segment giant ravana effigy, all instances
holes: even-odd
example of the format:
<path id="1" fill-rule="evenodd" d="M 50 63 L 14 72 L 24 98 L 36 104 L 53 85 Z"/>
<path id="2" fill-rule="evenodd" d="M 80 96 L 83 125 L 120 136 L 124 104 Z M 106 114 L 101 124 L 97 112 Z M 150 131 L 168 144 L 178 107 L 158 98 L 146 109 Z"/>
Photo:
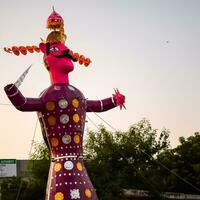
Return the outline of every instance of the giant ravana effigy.
<path id="1" fill-rule="evenodd" d="M 54 10 L 53 11 L 47 21 L 47 28 L 52 30 L 45 40 L 39 44 L 39 47 L 35 46 L 24 46 L 8 48 L 4 48 L 5 51 L 16 55 L 37 52 L 42 52 L 44 55 L 44 63 L 50 75 L 51 85 L 40 94 L 39 98 L 30 98 L 24 97 L 18 88 L 26 74 L 28 70 L 24 73 L 16 83 L 7 85 L 4 89 L 9 99 L 16 108 L 21 111 L 36 111 L 39 119 L 43 135 L 51 154 L 51 161 L 45 199 L 48 200 L 69 200 L 73 199 L 88 200 L 98 200 L 95 190 L 91 182 L 83 162 L 83 136 L 86 116 L 86 112 L 104 112 L 117 106 L 124 107 L 125 97 L 117 89 L 111 97 L 101 100 L 89 100 L 85 98 L 81 91 L 69 83 L 68 75 L 74 68 L 73 62 L 79 61 L 78 62 L 87 66 L 91 63 L 91 60 L 70 50 L 65 44 L 66 38 L 64 31 L 64 22 L 61 16 Z"/>

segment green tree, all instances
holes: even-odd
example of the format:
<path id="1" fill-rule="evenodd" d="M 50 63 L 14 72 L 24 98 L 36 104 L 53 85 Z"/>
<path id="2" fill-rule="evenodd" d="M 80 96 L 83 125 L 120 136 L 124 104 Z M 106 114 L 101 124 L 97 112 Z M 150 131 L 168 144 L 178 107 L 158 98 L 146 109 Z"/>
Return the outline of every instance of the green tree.
<path id="1" fill-rule="evenodd" d="M 4 180 L 3 181 L 1 184 L 1 199 L 6 200 L 13 200 L 13 199 L 17 200 L 21 200 L 25 199 L 24 196 L 26 190 L 28 185 L 28 182 L 23 180 L 19 177 L 11 177 L 13 178 L 8 178 Z"/>
<path id="2" fill-rule="evenodd" d="M 158 156 L 158 161 L 162 163 L 165 167 L 162 167 L 156 170 L 163 176 L 159 176 L 163 179 L 163 183 L 165 183 L 165 190 L 170 191 L 178 192 L 193 193 L 200 193 L 200 137 L 200 133 L 196 132 L 191 136 L 186 139 L 187 138 L 181 137 L 179 138 L 180 144 L 175 148 L 164 152 Z"/>
<path id="3" fill-rule="evenodd" d="M 159 134 L 157 130 L 152 128 L 150 122 L 144 119 L 136 124 L 132 125 L 127 132 L 117 132 L 113 133 L 108 131 L 102 125 L 97 132 L 91 131 L 88 134 L 88 138 L 86 139 L 85 148 L 87 168 L 97 190 L 99 197 L 104 200 L 111 199 L 120 199 L 123 194 L 122 189 L 146 189 L 156 193 L 156 188 L 148 179 L 148 177 L 151 167 L 154 163 L 154 160 L 159 153 L 167 149 L 169 145 L 168 137 L 170 132 L 164 128 Z"/>
<path id="4" fill-rule="evenodd" d="M 35 199 L 40 200 L 46 199 L 45 198 L 45 193 L 48 175 L 49 168 L 50 164 L 50 155 L 49 150 L 44 142 L 40 143 L 35 143 L 34 146 L 34 150 L 30 157 L 29 167 L 31 172 L 31 176 L 29 182 L 29 184 L 26 190 L 24 195 L 24 199 L 35 200 Z"/>

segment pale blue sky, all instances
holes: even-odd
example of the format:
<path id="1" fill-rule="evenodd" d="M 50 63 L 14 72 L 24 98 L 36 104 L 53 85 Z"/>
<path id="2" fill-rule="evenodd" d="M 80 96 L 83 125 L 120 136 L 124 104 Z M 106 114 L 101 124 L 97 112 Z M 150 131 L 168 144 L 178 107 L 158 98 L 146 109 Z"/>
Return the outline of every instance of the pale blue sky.
<path id="1" fill-rule="evenodd" d="M 113 92 L 113 88 L 119 88 L 121 92 L 125 94 L 127 99 L 126 110 L 120 111 L 118 108 L 99 115 L 118 129 L 127 130 L 131 124 L 136 123 L 144 117 L 150 120 L 154 128 L 161 129 L 165 127 L 171 131 L 170 140 L 173 147 L 177 145 L 179 136 L 189 136 L 200 129 L 199 121 L 200 111 L 200 66 L 200 42 L 199 38 L 200 32 L 200 0 L 92 0 L 54 1 L 50 0 L 34 1 L 26 0 L 10 1 L 0 0 L 0 22 L 1 26 L 0 39 L 0 47 L 15 45 L 39 44 L 40 37 L 45 38 L 49 32 L 45 27 L 46 20 L 52 11 L 53 4 L 57 12 L 61 14 L 65 22 L 65 30 L 68 37 L 67 44 L 70 48 L 91 58 L 92 64 L 88 69 L 76 64 L 74 72 L 70 74 L 70 83 L 80 89 L 88 99 L 98 99 L 109 97 Z M 11 106 L 0 106 L 1 124 L 0 130 L 1 136 L 0 144 L 1 148 L 0 158 L 26 158 L 29 150 L 36 120 L 36 113 L 23 113 L 16 110 Z M 25 96 L 37 97 L 42 90 L 50 85 L 48 75 L 43 66 L 41 54 L 16 57 L 5 53 L 1 49 L 0 54 L 0 98 L 2 103 L 10 103 L 2 90 L 5 85 L 16 80 L 25 69 L 32 63 L 34 64 L 31 70 L 20 89 Z M 88 115 L 97 124 L 102 123 L 94 114 Z M 41 140 L 41 133 L 38 125 L 36 139 Z M 95 128 L 91 123 L 87 123 L 86 127 Z"/>

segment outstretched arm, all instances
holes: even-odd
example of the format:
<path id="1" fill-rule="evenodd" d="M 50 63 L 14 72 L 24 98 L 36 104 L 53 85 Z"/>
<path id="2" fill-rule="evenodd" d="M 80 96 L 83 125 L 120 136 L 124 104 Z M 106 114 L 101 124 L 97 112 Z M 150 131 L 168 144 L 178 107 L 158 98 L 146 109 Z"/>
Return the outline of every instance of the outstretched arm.
<path id="1" fill-rule="evenodd" d="M 117 90 L 115 90 L 115 94 L 113 94 L 113 97 L 112 97 L 97 101 L 92 100 L 88 100 L 86 101 L 87 107 L 87 112 L 101 112 L 106 111 L 113 108 L 117 106 L 120 106 L 120 110 L 123 106 L 125 108 L 124 104 L 125 102 L 125 96 L 121 94 L 120 93 L 117 88 Z"/>
<path id="2" fill-rule="evenodd" d="M 8 97 L 11 102 L 18 110 L 23 111 L 40 111 L 42 107 L 42 102 L 40 98 L 27 98 L 22 95 L 22 94 L 14 84 L 8 84 L 4 89 Z"/>
<path id="3" fill-rule="evenodd" d="M 109 97 L 111 98 L 107 98 L 102 100 L 97 101 L 99 100 L 88 100 L 86 101 L 87 107 L 87 112 L 101 112 L 106 111 L 113 108 L 117 106 L 113 97 Z"/>

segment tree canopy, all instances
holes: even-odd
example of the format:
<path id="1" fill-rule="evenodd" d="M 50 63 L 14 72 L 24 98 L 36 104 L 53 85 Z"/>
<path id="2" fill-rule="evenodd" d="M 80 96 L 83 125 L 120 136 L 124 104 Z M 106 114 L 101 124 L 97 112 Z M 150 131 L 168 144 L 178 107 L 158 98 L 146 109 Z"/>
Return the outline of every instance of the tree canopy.
<path id="1" fill-rule="evenodd" d="M 144 119 L 139 122 L 131 126 L 128 131 L 124 132 L 117 132 L 113 133 L 108 131 L 102 125 L 97 132 L 91 131 L 88 132 L 88 137 L 85 143 L 85 148 L 86 160 L 87 168 L 93 181 L 99 195 L 103 199 L 110 199 L 114 197 L 119 198 L 119 194 L 123 195 L 123 189 L 148 189 L 148 180 L 146 180 L 145 175 L 146 171 L 150 168 L 155 157 L 161 152 L 165 150 L 169 147 L 169 143 L 168 139 L 169 135 L 169 131 L 167 129 L 163 129 L 159 134 L 157 130 L 152 128 L 150 122 Z"/>
<path id="2" fill-rule="evenodd" d="M 177 192 L 193 193 L 197 193 L 200 194 L 200 133 L 196 132 L 191 136 L 187 138 L 181 137 L 179 139 L 180 143 L 177 147 L 173 149 L 169 149 L 165 151 L 159 155 L 157 160 L 165 166 L 165 168 L 160 168 L 158 173 L 162 174 L 161 178 L 163 185 L 164 189 L 167 190 Z"/>

